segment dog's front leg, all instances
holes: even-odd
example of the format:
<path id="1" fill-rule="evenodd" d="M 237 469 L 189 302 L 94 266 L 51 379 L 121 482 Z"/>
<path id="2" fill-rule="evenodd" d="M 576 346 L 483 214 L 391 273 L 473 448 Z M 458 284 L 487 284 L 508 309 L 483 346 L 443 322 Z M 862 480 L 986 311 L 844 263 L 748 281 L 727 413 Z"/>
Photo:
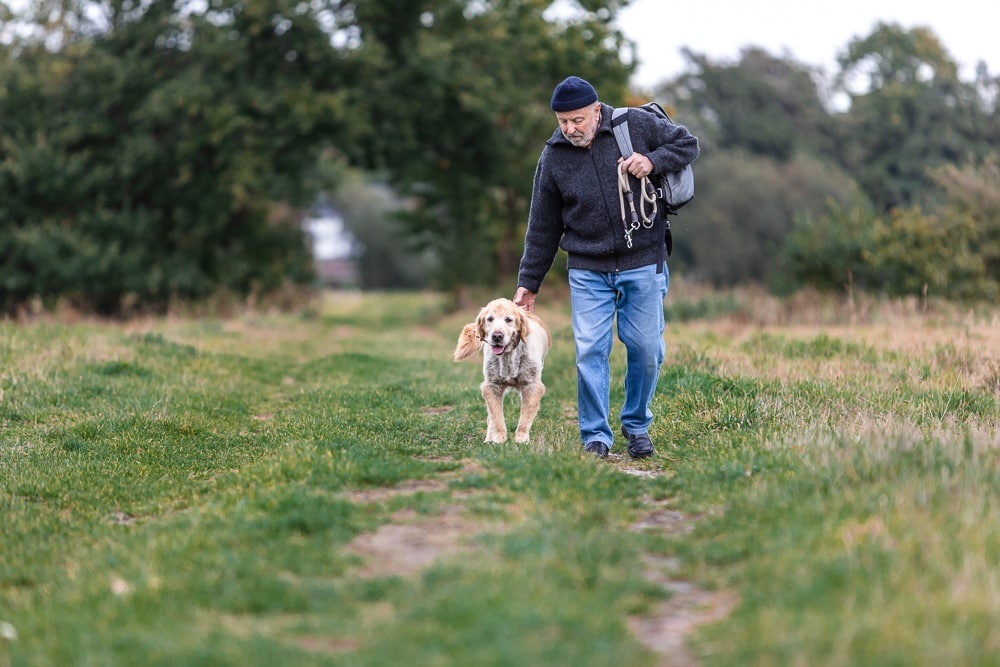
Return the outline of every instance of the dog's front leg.
<path id="1" fill-rule="evenodd" d="M 486 404 L 487 412 L 487 432 L 484 442 L 493 443 L 503 443 L 507 441 L 507 431 L 503 411 L 504 388 L 485 381 L 481 386 L 481 391 Z"/>
<path id="2" fill-rule="evenodd" d="M 519 419 L 515 434 L 515 442 L 522 443 L 527 443 L 530 438 L 530 430 L 539 409 L 541 399 L 545 392 L 545 386 L 540 382 L 535 382 L 524 387 L 520 390 L 521 402 L 521 406 Z"/>

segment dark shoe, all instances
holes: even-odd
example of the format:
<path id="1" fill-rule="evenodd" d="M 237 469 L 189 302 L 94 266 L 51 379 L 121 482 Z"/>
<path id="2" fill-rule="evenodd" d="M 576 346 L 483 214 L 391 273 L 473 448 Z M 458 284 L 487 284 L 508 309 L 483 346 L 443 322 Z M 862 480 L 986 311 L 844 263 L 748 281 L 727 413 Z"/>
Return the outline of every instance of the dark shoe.
<path id="1" fill-rule="evenodd" d="M 607 458 L 609 454 L 609 447 L 602 442 L 598 441 L 594 441 L 586 444 L 584 447 L 584 451 L 602 459 Z"/>
<path id="2" fill-rule="evenodd" d="M 629 434 L 623 426 L 621 431 L 628 441 L 628 452 L 631 458 L 638 459 L 652 456 L 655 452 L 654 447 L 647 433 L 635 434 Z"/>

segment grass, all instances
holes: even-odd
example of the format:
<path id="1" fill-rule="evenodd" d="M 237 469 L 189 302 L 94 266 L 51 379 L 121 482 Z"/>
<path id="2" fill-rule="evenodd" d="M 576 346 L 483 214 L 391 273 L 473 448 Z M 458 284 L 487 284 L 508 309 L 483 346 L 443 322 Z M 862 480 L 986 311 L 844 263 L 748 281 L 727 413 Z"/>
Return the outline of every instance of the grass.
<path id="1" fill-rule="evenodd" d="M 1000 319 L 989 307 L 965 314 L 946 305 L 854 304 L 851 312 L 828 302 L 812 307 L 767 301 L 761 295 L 703 295 L 694 290 L 668 326 L 668 356 L 654 404 L 657 457 L 634 463 L 620 457 L 602 463 L 581 455 L 575 423 L 575 375 L 569 314 L 562 303 L 540 304 L 556 340 L 545 372 L 546 394 L 530 445 L 486 445 L 478 366 L 449 360 L 459 329 L 475 312 L 449 313 L 441 295 L 333 294 L 304 312 L 214 319 L 0 323 L 0 666 L 129 665 L 657 665 L 664 659 L 629 631 L 628 618 L 655 614 L 672 593 L 646 571 L 651 557 L 672 563 L 668 577 L 737 596 L 732 612 L 686 638 L 702 665 L 993 665 L 1000 660 L 1000 469 L 996 464 L 1000 410 Z M 636 530 L 637 523 L 664 506 L 686 517 L 684 530 Z M 622 352 L 617 349 L 612 405 L 621 404 Z M 436 558 L 417 567 L 405 563 L 436 544 Z M 380 570 L 395 551 L 406 571 Z M 396 534 L 388 546 L 360 548 Z"/>

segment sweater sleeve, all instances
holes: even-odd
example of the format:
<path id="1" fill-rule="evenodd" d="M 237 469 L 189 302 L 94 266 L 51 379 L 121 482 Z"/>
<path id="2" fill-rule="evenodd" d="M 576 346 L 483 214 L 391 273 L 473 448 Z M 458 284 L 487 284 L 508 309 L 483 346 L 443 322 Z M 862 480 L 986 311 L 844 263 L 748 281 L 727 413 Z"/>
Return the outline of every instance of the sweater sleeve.
<path id="1" fill-rule="evenodd" d="M 518 287 L 524 287 L 534 293 L 538 293 L 544 279 L 551 267 L 558 249 L 563 233 L 562 206 L 562 196 L 547 169 L 547 151 L 543 151 L 536 167 L 523 252 L 518 275 Z"/>
<path id="2" fill-rule="evenodd" d="M 646 150 L 635 149 L 647 156 L 653 164 L 653 173 L 660 173 L 678 171 L 695 160 L 700 152 L 698 139 L 683 126 L 670 123 L 647 112 L 634 110 L 629 113 L 629 125 L 635 123 Z"/>

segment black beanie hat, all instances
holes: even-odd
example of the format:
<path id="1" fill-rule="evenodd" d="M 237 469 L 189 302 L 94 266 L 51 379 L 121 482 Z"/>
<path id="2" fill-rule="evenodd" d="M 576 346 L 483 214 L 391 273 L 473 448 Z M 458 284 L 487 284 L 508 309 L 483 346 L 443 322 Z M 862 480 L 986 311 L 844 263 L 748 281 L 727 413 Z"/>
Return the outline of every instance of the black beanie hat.
<path id="1" fill-rule="evenodd" d="M 569 76 L 557 85 L 553 93 L 551 101 L 551 109 L 556 112 L 562 112 L 576 110 L 597 102 L 598 98 L 597 92 L 589 82 L 577 76 Z"/>

